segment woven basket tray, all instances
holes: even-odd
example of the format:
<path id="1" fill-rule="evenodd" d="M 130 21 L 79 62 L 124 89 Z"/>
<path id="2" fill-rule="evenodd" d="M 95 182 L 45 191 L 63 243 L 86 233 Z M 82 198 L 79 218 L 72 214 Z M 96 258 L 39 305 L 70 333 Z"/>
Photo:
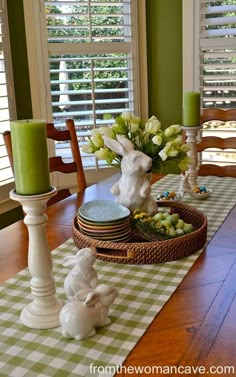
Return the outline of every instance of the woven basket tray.
<path id="1" fill-rule="evenodd" d="M 116 263 L 131 264 L 149 264 L 160 263 L 175 260 L 186 257 L 194 253 L 203 247 L 206 243 L 207 229 L 207 218 L 202 212 L 193 207 L 178 202 L 169 203 L 167 204 L 163 202 L 158 204 L 159 208 L 161 206 L 171 207 L 172 212 L 178 213 L 185 222 L 193 224 L 196 230 L 192 233 L 171 239 L 161 241 L 149 242 L 134 242 L 130 241 L 125 243 L 119 242 L 102 241 L 91 238 L 81 233 L 76 218 L 74 219 L 73 230 L 73 238 L 75 243 L 78 248 L 93 247 L 97 249 L 97 258 L 104 261 Z"/>

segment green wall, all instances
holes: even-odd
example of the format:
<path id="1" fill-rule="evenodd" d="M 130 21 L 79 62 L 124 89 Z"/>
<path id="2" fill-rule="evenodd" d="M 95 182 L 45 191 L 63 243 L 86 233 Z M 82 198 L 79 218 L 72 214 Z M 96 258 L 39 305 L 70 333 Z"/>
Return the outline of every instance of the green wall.
<path id="1" fill-rule="evenodd" d="M 27 54 L 24 21 L 23 4 L 23 0 L 7 0 L 8 13 L 9 27 L 11 46 L 12 61 L 13 65 L 13 70 L 15 93 L 17 112 L 17 119 L 32 118 L 32 110 L 30 92 L 29 75 L 28 71 Z"/>
<path id="2" fill-rule="evenodd" d="M 182 120 L 182 0 L 146 0 L 147 20 L 148 65 L 149 104 L 149 115 L 155 114 L 160 119 L 164 127 L 173 124 L 181 124 Z"/>

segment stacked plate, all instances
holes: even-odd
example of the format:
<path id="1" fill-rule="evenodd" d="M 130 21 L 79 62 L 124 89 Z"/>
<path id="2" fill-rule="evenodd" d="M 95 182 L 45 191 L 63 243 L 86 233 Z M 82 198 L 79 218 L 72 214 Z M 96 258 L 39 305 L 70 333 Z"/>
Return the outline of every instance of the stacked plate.
<path id="1" fill-rule="evenodd" d="M 80 232 L 92 238 L 100 240 L 116 242 L 124 242 L 128 241 L 131 237 L 130 217 L 130 213 L 129 209 L 119 204 L 106 200 L 96 200 L 85 203 L 78 209 L 77 220 L 80 230 Z"/>

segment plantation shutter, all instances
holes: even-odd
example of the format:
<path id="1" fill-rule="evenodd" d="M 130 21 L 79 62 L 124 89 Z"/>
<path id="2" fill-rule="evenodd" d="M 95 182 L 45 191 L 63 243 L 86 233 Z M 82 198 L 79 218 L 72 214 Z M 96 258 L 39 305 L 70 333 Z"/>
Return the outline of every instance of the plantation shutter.
<path id="1" fill-rule="evenodd" d="M 5 1 L 1 0 L 0 3 L 0 184 L 1 188 L 0 197 L 0 202 L 4 200 L 9 197 L 9 183 L 13 181 L 13 176 L 3 139 L 3 132 L 10 129 L 10 119 L 15 116 L 15 112 L 13 90 L 12 85 L 11 61 L 9 41 L 9 36 L 7 18 L 7 11 Z"/>
<path id="2" fill-rule="evenodd" d="M 80 145 L 88 140 L 92 129 L 112 123 L 111 118 L 114 118 L 124 110 L 130 110 L 139 115 L 140 110 L 138 94 L 139 90 L 138 67 L 138 47 L 133 25 L 137 24 L 136 0 L 115 0 L 111 1 L 101 0 L 79 0 L 65 1 L 45 1 L 45 10 L 48 46 L 48 58 L 50 77 L 50 89 L 52 101 L 52 109 L 53 121 L 59 129 L 65 127 L 65 118 L 74 118 Z M 96 162 L 94 156 L 82 155 L 83 164 L 87 167 L 95 166 Z M 57 144 L 56 149 L 62 151 L 63 145 Z"/>
<path id="3" fill-rule="evenodd" d="M 199 34 L 200 38 L 199 42 L 200 54 L 200 89 L 202 96 L 202 104 L 203 108 L 236 108 L 236 4 L 235 0 L 222 0 L 214 1 L 200 0 L 200 25 Z M 195 5 L 199 7 L 198 0 Z"/>

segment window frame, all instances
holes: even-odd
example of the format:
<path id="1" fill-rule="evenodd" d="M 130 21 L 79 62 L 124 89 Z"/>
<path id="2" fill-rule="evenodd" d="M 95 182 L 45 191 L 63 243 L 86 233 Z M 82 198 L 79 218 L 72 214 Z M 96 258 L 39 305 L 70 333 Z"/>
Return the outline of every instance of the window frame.
<path id="1" fill-rule="evenodd" d="M 47 42 L 47 37 L 46 22 L 44 12 L 44 0 L 33 1 L 23 0 L 25 19 L 26 38 L 27 44 L 29 70 L 33 117 L 36 118 L 43 118 L 52 123 L 52 110 L 50 92 L 50 83 L 48 57 Z M 131 0 L 136 12 L 138 24 L 133 31 L 134 36 L 135 34 L 136 45 L 135 49 L 138 56 L 139 66 L 135 67 L 138 71 L 139 80 L 135 83 L 137 88 L 139 114 L 143 119 L 147 119 L 148 115 L 147 59 L 146 32 L 146 14 L 145 1 L 141 1 Z M 116 169 L 104 167 L 99 169 L 93 168 L 85 169 L 85 173 L 88 184 L 94 183 L 112 174 Z M 54 184 L 58 186 L 63 186 L 63 177 L 61 182 L 59 175 L 54 175 Z M 49 155 L 55 155 L 55 145 L 52 141 L 49 145 Z M 73 185 L 73 178 L 70 183 L 67 176 L 66 185 Z M 39 102 L 38 98 L 44 99 Z M 40 32 L 42 24 L 43 30 Z"/>
<path id="2" fill-rule="evenodd" d="M 4 20 L 4 37 L 2 42 L 4 54 L 4 62 L 6 69 L 7 91 L 8 105 L 9 115 L 10 117 L 8 130 L 10 126 L 10 121 L 16 118 L 16 107 L 14 87 L 13 74 L 11 53 L 10 40 L 9 28 L 8 23 L 8 17 L 7 4 L 6 0 L 1 0 L 0 5 L 2 8 L 2 12 Z M 15 208 L 18 204 L 10 200 L 9 195 L 9 191 L 13 189 L 15 185 L 13 175 L 12 173 L 12 181 L 2 185 L 0 185 L 1 190 L 0 191 L 0 214 L 11 208 Z M 2 129 L 2 126 L 0 131 L 1 135 L 6 129 Z M 7 156 L 7 152 L 6 154 L 1 156 L 2 157 Z M 9 164 L 10 167 L 10 161 Z"/>
<path id="3" fill-rule="evenodd" d="M 200 62 L 201 48 L 202 44 L 213 48 L 218 49 L 229 46 L 233 46 L 232 41 L 229 41 L 231 38 L 226 39 L 220 38 L 216 40 L 212 39 L 212 40 L 207 41 L 207 39 L 201 39 L 200 28 L 200 19 L 201 15 L 200 6 L 200 0 L 182 0 L 183 37 L 182 41 L 183 45 L 183 92 L 190 91 L 197 91 L 201 92 L 201 88 L 202 88 L 200 76 L 201 74 L 201 60 Z M 233 41 L 235 44 L 236 37 L 234 37 Z M 202 102 L 202 109 L 204 106 Z M 228 43 L 226 46 L 226 41 Z"/>
<path id="4" fill-rule="evenodd" d="M 182 0 L 182 2 L 183 34 L 182 32 L 183 37 L 182 41 L 183 45 L 183 92 L 192 91 L 199 91 L 200 87 L 199 76 L 199 59 L 197 65 L 197 58 L 199 55 L 198 41 L 199 31 L 199 13 L 195 6 L 195 0 Z"/>

